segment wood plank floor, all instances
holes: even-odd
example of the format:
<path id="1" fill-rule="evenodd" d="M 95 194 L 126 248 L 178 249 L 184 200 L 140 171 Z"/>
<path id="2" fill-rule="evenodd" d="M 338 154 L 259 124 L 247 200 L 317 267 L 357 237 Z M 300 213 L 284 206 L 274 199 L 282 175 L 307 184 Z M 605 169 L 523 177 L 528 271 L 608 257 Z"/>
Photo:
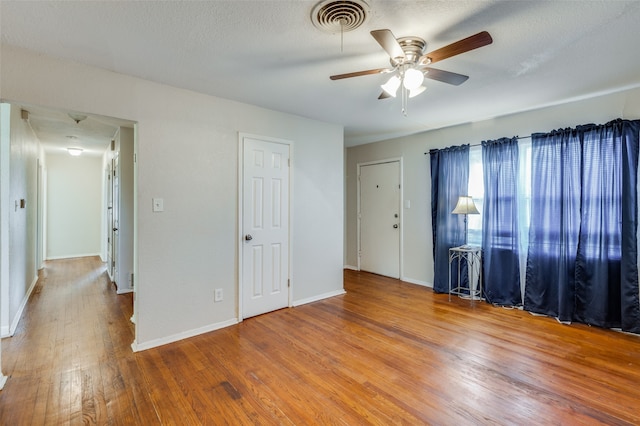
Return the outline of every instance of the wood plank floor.
<path id="1" fill-rule="evenodd" d="M 124 425 L 277 424 L 289 425 L 432 424 L 440 425 L 513 424 L 640 424 L 640 337 L 575 324 L 568 326 L 520 311 L 497 308 L 480 302 L 471 307 L 468 301 L 436 294 L 429 289 L 366 273 L 345 271 L 346 295 L 245 320 L 241 324 L 172 344 L 134 354 L 130 348 L 133 336 L 131 295 L 117 295 L 97 257 L 47 262 L 15 335 L 2 341 L 3 372 L 11 377 L 0 395 L 0 425 L 120 424 Z"/>

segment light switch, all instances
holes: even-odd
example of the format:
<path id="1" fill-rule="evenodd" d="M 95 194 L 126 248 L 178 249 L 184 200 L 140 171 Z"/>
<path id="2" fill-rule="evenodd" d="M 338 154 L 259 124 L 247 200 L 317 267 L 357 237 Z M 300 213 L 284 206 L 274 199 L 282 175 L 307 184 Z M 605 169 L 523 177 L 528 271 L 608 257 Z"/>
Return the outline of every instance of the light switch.
<path id="1" fill-rule="evenodd" d="M 411 207 L 411 202 L 410 200 L 406 200 L 404 201 L 405 207 L 405 209 L 410 209 Z"/>
<path id="2" fill-rule="evenodd" d="M 152 200 L 153 208 L 153 212 L 163 212 L 164 210 L 164 200 L 161 198 L 153 198 Z"/>

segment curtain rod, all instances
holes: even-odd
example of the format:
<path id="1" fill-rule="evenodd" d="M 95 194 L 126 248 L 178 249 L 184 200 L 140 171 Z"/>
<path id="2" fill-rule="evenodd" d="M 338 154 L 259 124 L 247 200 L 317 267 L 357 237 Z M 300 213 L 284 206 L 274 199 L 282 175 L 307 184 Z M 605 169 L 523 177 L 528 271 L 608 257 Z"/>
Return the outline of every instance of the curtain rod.
<path id="1" fill-rule="evenodd" d="M 431 153 L 434 152 L 440 151 L 442 149 L 432 149 L 427 152 L 423 153 L 426 155 Z M 523 136 L 521 137 L 519 136 L 514 137 L 519 140 L 522 139 L 528 139 L 532 137 L 530 136 Z M 482 143 L 475 143 L 477 144 L 473 144 L 469 145 L 470 147 L 481 146 Z"/>

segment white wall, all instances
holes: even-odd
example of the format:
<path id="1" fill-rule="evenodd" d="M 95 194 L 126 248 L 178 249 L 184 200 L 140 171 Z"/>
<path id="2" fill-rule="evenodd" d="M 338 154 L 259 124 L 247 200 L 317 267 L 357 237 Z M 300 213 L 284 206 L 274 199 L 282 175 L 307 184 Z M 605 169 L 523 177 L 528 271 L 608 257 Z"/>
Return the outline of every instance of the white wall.
<path id="1" fill-rule="evenodd" d="M 9 304 L 9 231 L 10 177 L 10 135 L 11 105 L 0 103 L 0 335 L 4 336 L 9 334 L 10 313 Z"/>
<path id="2" fill-rule="evenodd" d="M 542 132 L 589 123 L 603 124 L 615 118 L 640 119 L 640 89 L 636 88 L 616 93 L 506 116 L 480 122 L 466 124 L 377 143 L 349 148 L 346 155 L 346 246 L 345 265 L 357 266 L 357 182 L 356 172 L 358 163 L 396 157 L 404 157 L 404 199 L 411 202 L 411 209 L 404 209 L 403 236 L 404 266 L 402 280 L 432 286 L 434 273 L 432 245 L 430 157 L 424 154 L 431 149 L 464 144 L 477 144 L 484 140 L 492 140 L 502 137 L 527 136 L 535 132 Z"/>
<path id="3" fill-rule="evenodd" d="M 115 117 L 137 122 L 137 222 L 136 339 L 138 348 L 145 348 L 233 323 L 237 319 L 238 153 L 238 131 L 293 141 L 292 244 L 292 284 L 295 304 L 342 291 L 343 237 L 343 127 L 204 95 L 61 60 L 57 60 L 3 45 L 0 81 L 3 99 Z M 150 204 L 153 197 L 164 198 L 164 213 L 152 213 Z M 213 303 L 214 288 L 222 288 L 225 296 L 224 302 Z"/>
<path id="4" fill-rule="evenodd" d="M 66 153 L 47 153 L 46 159 L 48 171 L 47 186 L 47 238 L 46 259 L 56 259 L 100 255 L 101 246 L 102 168 L 102 157 L 81 155 L 75 158 Z"/>
<path id="5" fill-rule="evenodd" d="M 4 253 L 1 266 L 2 270 L 1 297 L 0 304 L 1 332 L 3 336 L 13 334 L 28 297 L 37 279 L 36 251 L 37 246 L 37 168 L 40 152 L 40 144 L 28 121 L 22 118 L 20 108 L 3 105 L 2 123 L 3 131 L 3 156 L 9 155 L 8 162 L 3 159 L 2 168 L 9 167 L 9 173 L 2 172 L 3 186 L 3 214 L 7 217 L 1 222 L 4 243 L 2 247 L 4 252 L 7 243 L 8 253 Z M 21 200 L 24 200 L 24 207 L 21 207 Z"/>

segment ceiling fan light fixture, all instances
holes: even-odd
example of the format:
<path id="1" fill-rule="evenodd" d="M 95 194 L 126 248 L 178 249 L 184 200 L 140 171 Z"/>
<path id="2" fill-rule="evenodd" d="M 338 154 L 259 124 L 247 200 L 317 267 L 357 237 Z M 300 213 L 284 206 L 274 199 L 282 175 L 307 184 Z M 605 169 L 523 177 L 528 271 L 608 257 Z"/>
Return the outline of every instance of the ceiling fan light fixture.
<path id="1" fill-rule="evenodd" d="M 403 85 L 406 89 L 410 90 L 414 90 L 419 88 L 422 84 L 424 80 L 424 74 L 416 69 L 414 68 L 410 68 L 405 71 L 403 81 Z"/>
<path id="2" fill-rule="evenodd" d="M 401 81 L 399 76 L 397 75 L 393 75 L 385 84 L 381 85 L 381 88 L 388 94 L 393 97 L 396 97 L 397 91 L 400 86 Z"/>
<path id="3" fill-rule="evenodd" d="M 426 86 L 423 86 L 423 85 L 419 87 L 418 88 L 409 90 L 409 98 L 413 98 L 413 97 L 417 96 L 422 93 L 426 90 Z"/>

